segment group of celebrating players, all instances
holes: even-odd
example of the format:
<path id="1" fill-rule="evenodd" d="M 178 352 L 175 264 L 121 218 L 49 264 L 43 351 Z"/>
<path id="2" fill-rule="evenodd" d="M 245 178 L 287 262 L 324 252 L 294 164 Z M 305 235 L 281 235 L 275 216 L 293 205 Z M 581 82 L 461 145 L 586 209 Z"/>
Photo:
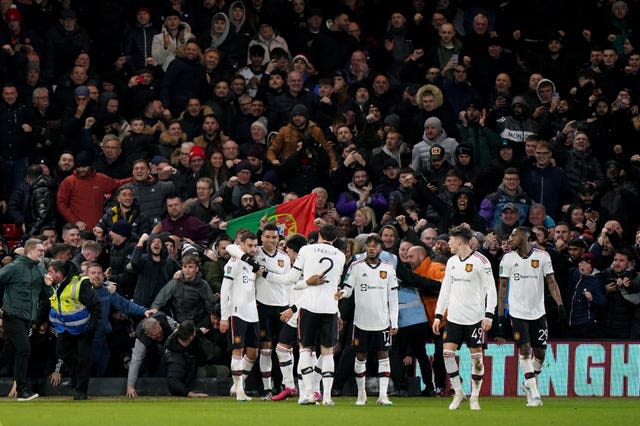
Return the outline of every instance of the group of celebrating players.
<path id="1" fill-rule="evenodd" d="M 316 404 L 335 405 L 332 396 L 334 365 L 333 349 L 337 342 L 339 317 L 338 300 L 353 295 L 355 305 L 352 343 L 356 352 L 354 368 L 358 393 L 355 405 L 367 404 L 365 384 L 367 353 L 376 351 L 378 360 L 379 394 L 376 405 L 389 406 L 388 390 L 390 371 L 389 352 L 392 336 L 398 332 L 398 282 L 394 266 L 381 258 L 382 242 L 376 234 L 369 235 L 365 242 L 365 256 L 354 260 L 344 275 L 345 254 L 333 245 L 338 238 L 336 226 L 327 224 L 320 226 L 317 242 L 309 245 L 303 236 L 295 234 L 286 239 L 287 255 L 277 250 L 278 230 L 274 224 L 266 224 L 261 235 L 262 246 L 258 246 L 258 237 L 250 232 L 241 233 L 238 244 L 226 247 L 232 257 L 226 265 L 221 293 L 221 332 L 228 332 L 232 348 L 231 368 L 233 380 L 232 392 L 238 401 L 252 400 L 244 391 L 244 381 L 258 358 L 265 392 L 263 399 L 279 400 L 298 395 L 300 405 Z M 543 366 L 548 335 L 544 308 L 544 284 L 548 285 L 561 316 L 564 310 L 548 253 L 530 246 L 531 229 L 524 227 L 516 227 L 508 239 L 512 249 L 501 261 L 499 291 L 496 290 L 490 263 L 486 257 L 470 247 L 472 231 L 463 225 L 450 229 L 448 243 L 453 256 L 448 260 L 433 323 L 433 332 L 439 336 L 444 314 L 447 320 L 443 332 L 443 356 L 454 394 L 448 409 L 457 410 L 467 397 L 463 390 L 455 356 L 459 347 L 465 342 L 470 350 L 472 377 L 469 405 L 472 410 L 480 410 L 479 397 L 484 372 L 483 357 L 485 334 L 496 320 L 499 326 L 505 326 L 507 307 L 515 342 L 518 346 L 520 368 L 524 373 L 523 389 L 527 397 L 527 407 L 543 406 L 535 381 Z M 271 376 L 272 340 L 278 341 L 275 348 L 283 378 L 283 391 L 273 395 Z M 293 346 L 299 344 L 299 392 L 295 385 L 293 371 Z M 314 352 L 319 347 L 319 356 Z"/>

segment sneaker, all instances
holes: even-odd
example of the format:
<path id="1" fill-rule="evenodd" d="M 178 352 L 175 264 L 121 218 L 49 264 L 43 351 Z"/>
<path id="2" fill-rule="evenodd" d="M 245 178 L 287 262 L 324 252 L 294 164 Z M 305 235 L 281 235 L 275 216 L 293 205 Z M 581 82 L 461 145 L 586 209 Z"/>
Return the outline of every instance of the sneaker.
<path id="1" fill-rule="evenodd" d="M 466 394 L 465 396 L 464 392 L 460 391 L 455 393 L 453 400 L 450 404 L 449 407 L 450 410 L 455 410 L 459 408 L 462 402 L 466 399 Z"/>
<path id="2" fill-rule="evenodd" d="M 230 388 L 229 393 L 230 396 L 235 396 L 236 394 L 236 387 L 234 383 Z"/>
<path id="3" fill-rule="evenodd" d="M 376 403 L 379 406 L 391 406 L 394 404 L 386 397 L 382 398 L 379 398 Z"/>
<path id="4" fill-rule="evenodd" d="M 356 406 L 363 406 L 367 404 L 367 396 L 365 395 L 363 396 L 358 396 L 358 397 L 355 403 Z"/>
<path id="5" fill-rule="evenodd" d="M 298 394 L 298 390 L 294 387 L 292 388 L 285 388 L 279 393 L 271 398 L 273 401 L 277 401 L 285 399 L 289 397 L 290 396 L 297 396 Z"/>
<path id="6" fill-rule="evenodd" d="M 237 392 L 236 395 L 236 400 L 240 402 L 252 401 L 251 400 L 253 399 L 245 394 L 247 393 L 241 392 Z"/>
<path id="7" fill-rule="evenodd" d="M 73 398 L 73 400 L 79 401 L 80 400 L 87 400 L 88 398 L 87 394 L 83 392 L 76 392 Z"/>
<path id="8" fill-rule="evenodd" d="M 263 393 L 262 397 L 261 395 L 261 400 L 265 401 L 272 400 L 273 396 L 272 391 L 270 390 L 265 390 Z"/>
<path id="9" fill-rule="evenodd" d="M 527 406 L 530 407 L 538 407 L 543 406 L 543 403 L 540 397 L 533 397 L 530 402 L 527 403 Z"/>
<path id="10" fill-rule="evenodd" d="M 521 384 L 521 388 L 524 392 L 526 396 L 527 400 L 527 405 L 531 403 L 533 398 L 533 397 L 532 393 L 530 389 L 526 384 L 527 383 L 523 382 Z"/>
<path id="11" fill-rule="evenodd" d="M 34 400 L 35 399 L 39 397 L 39 394 L 28 391 L 24 391 L 18 394 L 18 396 L 17 401 L 21 401 L 21 402 Z"/>
<path id="12" fill-rule="evenodd" d="M 471 397 L 470 400 L 470 409 L 473 410 L 481 410 L 481 408 L 477 397 Z"/>
<path id="13" fill-rule="evenodd" d="M 306 395 L 307 396 L 302 395 L 299 397 L 298 404 L 301 405 L 315 405 L 316 401 L 315 397 Z"/>
<path id="14" fill-rule="evenodd" d="M 322 405 L 327 406 L 335 406 L 335 402 L 333 400 L 329 399 L 325 400 L 322 400 Z"/>

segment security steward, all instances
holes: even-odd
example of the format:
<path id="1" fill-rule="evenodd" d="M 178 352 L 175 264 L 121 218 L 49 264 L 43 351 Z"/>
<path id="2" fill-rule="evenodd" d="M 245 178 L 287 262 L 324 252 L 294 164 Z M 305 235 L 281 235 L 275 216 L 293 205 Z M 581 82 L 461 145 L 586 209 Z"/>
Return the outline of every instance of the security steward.
<path id="1" fill-rule="evenodd" d="M 58 334 L 57 347 L 58 357 L 64 361 L 72 376 L 72 383 L 75 388 L 74 400 L 86 400 L 90 373 L 90 355 L 94 333 L 101 316 L 100 300 L 95 293 L 88 277 L 82 277 L 77 271 L 74 264 L 70 261 L 54 260 L 49 265 L 45 283 L 53 287 L 53 294 L 50 299 L 51 307 L 49 317 L 50 323 Z"/>

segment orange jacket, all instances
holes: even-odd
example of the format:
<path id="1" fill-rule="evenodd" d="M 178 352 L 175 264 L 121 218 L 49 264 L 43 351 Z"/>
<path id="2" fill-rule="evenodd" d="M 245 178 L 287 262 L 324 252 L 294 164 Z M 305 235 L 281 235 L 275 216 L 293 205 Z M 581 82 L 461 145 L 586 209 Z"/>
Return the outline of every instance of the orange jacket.
<path id="1" fill-rule="evenodd" d="M 441 282 L 443 280 L 445 273 L 445 264 L 433 261 L 430 257 L 427 257 L 412 271 L 416 274 L 426 278 Z M 430 295 L 426 295 L 421 297 L 422 301 L 426 311 L 429 323 L 431 326 L 435 316 L 435 311 L 438 297 Z M 441 330 L 444 327 L 445 319 L 443 318 L 440 325 Z"/>

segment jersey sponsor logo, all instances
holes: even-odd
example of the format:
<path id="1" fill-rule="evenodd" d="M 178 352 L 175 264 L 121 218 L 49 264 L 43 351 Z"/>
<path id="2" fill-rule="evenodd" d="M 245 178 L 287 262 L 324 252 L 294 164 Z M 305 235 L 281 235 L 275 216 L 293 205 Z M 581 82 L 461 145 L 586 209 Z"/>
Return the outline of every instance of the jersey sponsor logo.
<path id="1" fill-rule="evenodd" d="M 379 275 L 381 279 L 386 279 L 387 277 L 387 271 L 379 271 Z"/>
<path id="2" fill-rule="evenodd" d="M 535 259 L 533 260 L 531 260 L 531 267 L 534 268 L 538 268 L 539 266 L 539 260 Z"/>
<path id="3" fill-rule="evenodd" d="M 282 259 L 278 259 L 277 261 L 278 267 L 282 268 L 283 266 L 284 268 L 284 260 Z"/>
<path id="4" fill-rule="evenodd" d="M 232 270 L 232 267 L 231 266 L 227 266 L 226 274 L 231 274 Z"/>
<path id="5" fill-rule="evenodd" d="M 468 273 L 473 271 L 473 264 L 465 264 L 465 271 L 468 272 Z"/>

